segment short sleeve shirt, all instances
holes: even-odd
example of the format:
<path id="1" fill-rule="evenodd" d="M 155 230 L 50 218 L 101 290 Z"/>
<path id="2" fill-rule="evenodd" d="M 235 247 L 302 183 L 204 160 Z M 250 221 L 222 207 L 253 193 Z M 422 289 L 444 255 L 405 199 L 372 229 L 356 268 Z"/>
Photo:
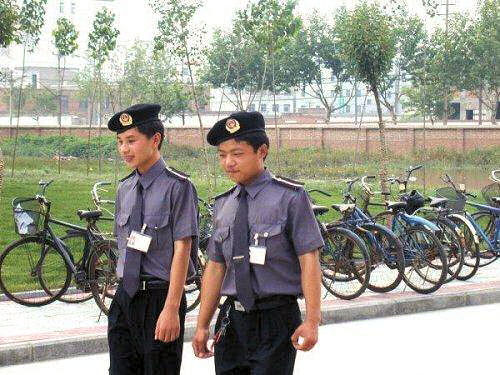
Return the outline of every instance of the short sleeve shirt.
<path id="1" fill-rule="evenodd" d="M 120 253 L 117 268 L 117 276 L 122 277 L 126 254 L 127 239 L 132 229 L 128 223 L 133 209 L 138 191 L 138 184 L 142 185 L 143 206 L 142 217 L 146 228 L 144 233 L 153 237 L 147 253 L 143 255 L 140 272 L 169 281 L 174 249 L 174 241 L 188 237 L 192 237 L 193 243 L 189 261 L 188 278 L 194 275 L 194 264 L 192 260 L 196 259 L 198 230 L 198 208 L 197 193 L 194 186 L 186 176 L 168 167 L 161 157 L 147 172 L 141 175 L 136 171 L 119 184 L 116 200 L 115 221 L 115 232 Z"/>
<path id="2" fill-rule="evenodd" d="M 251 264 L 251 271 L 252 285 L 254 292 L 258 298 L 279 294 L 302 296 L 300 263 L 298 257 L 322 247 L 324 243 L 307 192 L 301 187 L 276 178 L 266 169 L 255 181 L 244 187 L 247 191 L 250 237 L 250 245 L 255 244 L 254 239 L 258 233 L 258 245 L 266 247 L 265 265 Z M 228 296 L 236 296 L 235 273 L 232 257 L 233 255 L 232 240 L 233 225 L 239 202 L 240 186 L 236 186 L 228 192 L 216 198 L 214 212 L 214 231 L 208 245 L 208 252 L 209 260 L 226 264 L 226 272 L 222 287 L 221 294 Z"/>

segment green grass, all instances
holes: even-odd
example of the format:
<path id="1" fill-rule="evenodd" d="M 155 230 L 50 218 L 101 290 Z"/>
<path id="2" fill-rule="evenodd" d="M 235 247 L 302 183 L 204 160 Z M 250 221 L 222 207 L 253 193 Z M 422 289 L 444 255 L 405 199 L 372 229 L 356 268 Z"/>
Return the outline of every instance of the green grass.
<path id="1" fill-rule="evenodd" d="M 19 196 L 30 197 L 37 193 L 39 180 L 55 179 L 45 195 L 52 203 L 51 215 L 55 218 L 77 224 L 84 225 L 75 214 L 78 209 L 93 209 L 90 192 L 92 186 L 96 181 L 105 180 L 113 182 L 108 193 L 103 193 L 103 198 L 113 199 L 117 180 L 129 173 L 121 161 L 116 160 L 114 153 L 114 143 L 102 148 L 109 153 L 102 161 L 100 173 L 98 160 L 90 159 L 88 165 L 85 157 L 62 162 L 60 175 L 58 172 L 57 161 L 50 157 L 33 156 L 53 152 L 54 139 L 46 144 L 35 139 L 24 139 L 18 153 L 15 172 L 11 177 L 11 161 L 9 143 L 2 140 L 2 146 L 6 152 L 6 174 L 0 200 L 0 250 L 19 237 L 14 232 L 11 204 L 12 199 Z M 317 194 L 313 195 L 316 203 L 329 206 L 333 203 L 341 203 L 343 185 L 339 178 L 367 174 L 378 174 L 380 162 L 378 155 L 365 155 L 342 151 L 314 149 L 281 150 L 279 161 L 272 147 L 267 163 L 273 173 L 301 180 L 306 183 L 306 189 L 315 188 L 325 190 L 333 195 L 330 199 Z M 409 165 L 426 164 L 425 173 L 422 169 L 415 174 L 420 191 L 425 191 L 428 195 L 438 186 L 443 186 L 438 177 L 446 172 L 455 177 L 458 182 L 466 182 L 470 190 L 477 192 L 488 183 L 487 178 L 490 170 L 498 167 L 500 156 L 500 147 L 486 150 L 476 150 L 466 153 L 437 150 L 425 154 L 421 153 L 411 154 L 391 160 L 389 167 L 390 173 L 398 174 Z M 210 166 L 207 170 L 201 150 L 180 146 L 174 146 L 166 144 L 163 149 L 164 156 L 169 165 L 190 174 L 200 197 L 207 198 L 226 190 L 233 185 L 223 174 L 216 162 L 216 154 L 213 148 L 209 148 Z M 321 218 L 324 222 L 339 219 L 338 213 L 332 210 Z M 32 288 L 30 281 L 19 280 L 17 290 L 24 290 Z M 64 229 L 54 226 L 57 235 L 64 235 Z M 112 225 L 108 225 L 104 230 L 109 231 Z"/>

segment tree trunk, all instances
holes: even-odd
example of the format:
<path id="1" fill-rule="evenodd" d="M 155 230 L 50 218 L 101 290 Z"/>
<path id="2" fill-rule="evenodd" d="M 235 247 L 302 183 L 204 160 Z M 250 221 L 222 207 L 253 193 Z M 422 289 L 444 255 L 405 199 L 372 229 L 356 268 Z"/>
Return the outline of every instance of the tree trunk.
<path id="1" fill-rule="evenodd" d="M 102 158 L 101 151 L 101 135 L 102 113 L 102 74 L 101 69 L 99 69 L 98 76 L 98 101 L 99 99 L 98 106 L 99 111 L 98 116 L 98 169 L 100 175 L 102 166 L 101 163 Z"/>
<path id="2" fill-rule="evenodd" d="M 58 174 L 62 173 L 61 172 L 61 148 L 62 128 L 62 120 L 61 122 L 62 114 L 62 98 L 61 65 L 61 57 L 62 56 L 58 55 L 58 102 L 59 106 L 58 117 L 59 135 L 58 148 Z"/>
<path id="3" fill-rule="evenodd" d="M 326 105 L 325 106 L 326 113 L 325 118 L 326 125 L 327 124 L 331 123 L 330 122 L 332 112 L 331 108 L 329 104 L 328 104 Z"/>
<path id="4" fill-rule="evenodd" d="M 388 108 L 391 115 L 391 118 L 394 125 L 397 125 L 397 118 L 395 106 L 389 105 Z"/>
<path id="5" fill-rule="evenodd" d="M 448 111 L 449 103 L 448 91 L 446 88 L 444 98 L 444 103 L 443 122 L 443 126 L 447 126 L 448 121 L 448 117 L 449 109 Z"/>
<path id="6" fill-rule="evenodd" d="M 479 125 L 482 125 L 483 109 L 483 88 L 482 83 L 479 89 L 478 102 L 479 100 L 478 107 L 479 105 L 478 113 L 479 111 L 478 116 L 479 116 L 478 121 Z"/>
<path id="7" fill-rule="evenodd" d="M 491 120 L 492 125 L 497 125 L 497 121 L 496 116 L 497 109 L 499 98 L 499 96 L 498 91 L 495 95 L 495 99 L 492 107 Z"/>
<path id="8" fill-rule="evenodd" d="M 12 128 L 13 116 L 12 105 L 13 107 L 13 83 L 14 85 L 13 76 L 13 72 L 11 69 L 10 74 L 10 85 L 9 104 L 9 124 L 10 128 Z M 11 134 L 10 130 L 9 132 L 9 136 Z"/>
<path id="9" fill-rule="evenodd" d="M 387 168 L 388 160 L 388 151 L 386 143 L 385 132 L 385 125 L 383 121 L 381 105 L 377 86 L 372 86 L 372 89 L 374 96 L 376 104 L 379 121 L 379 132 L 381 151 L 380 177 L 381 188 L 382 192 L 388 192 L 389 190 L 387 187 L 387 181 L 386 181 L 388 174 Z"/>
<path id="10" fill-rule="evenodd" d="M 14 147 L 12 160 L 11 177 L 15 176 L 14 175 L 15 169 L 16 154 L 17 148 L 18 136 L 20 116 L 22 99 L 22 94 L 23 82 L 25 71 L 25 62 L 26 48 L 24 45 L 23 48 L 22 72 L 19 90 L 17 108 L 17 119 L 15 137 Z"/>
<path id="11" fill-rule="evenodd" d="M 393 110 L 391 113 L 393 119 L 394 125 L 397 125 L 397 117 L 400 112 L 399 106 L 400 104 L 400 80 L 401 74 L 399 71 L 398 77 L 395 83 L 394 101 L 394 105 Z"/>
<path id="12" fill-rule="evenodd" d="M 1 202 L 3 183 L 3 179 L 4 175 L 5 165 L 2 150 L 0 147 L 0 200 Z"/>

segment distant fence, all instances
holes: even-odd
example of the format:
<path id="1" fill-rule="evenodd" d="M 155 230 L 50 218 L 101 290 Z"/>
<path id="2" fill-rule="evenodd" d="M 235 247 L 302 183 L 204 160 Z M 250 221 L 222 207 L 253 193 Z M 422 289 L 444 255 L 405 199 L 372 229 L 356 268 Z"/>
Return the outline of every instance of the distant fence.
<path id="1" fill-rule="evenodd" d="M 405 124 L 396 126 L 390 125 L 386 127 L 386 141 L 392 153 L 404 153 L 424 148 L 433 149 L 440 147 L 450 149 L 465 151 L 477 148 L 484 148 L 500 146 L 500 126 L 487 125 L 483 126 L 460 125 L 438 126 L 428 126 L 424 129 L 422 125 L 411 125 Z M 274 126 L 267 126 L 267 132 L 273 148 L 276 144 L 276 136 L 281 147 L 294 148 L 315 147 L 329 149 L 339 149 L 370 153 L 379 150 L 379 131 L 376 125 L 364 125 L 360 128 L 353 125 L 336 125 L 279 125 L 276 131 Z M 201 147 L 199 128 L 194 126 L 165 126 L 166 143 L 196 147 Z M 19 130 L 19 135 L 30 134 L 43 136 L 58 135 L 60 130 L 57 126 L 49 127 L 21 126 Z M 67 126 L 62 128 L 62 134 L 88 137 L 88 127 L 82 126 Z M 0 126 L 0 138 L 15 137 L 16 127 Z M 98 127 L 92 126 L 90 135 L 94 137 L 98 135 Z M 103 135 L 111 134 L 104 125 L 101 129 Z M 205 135 L 209 128 L 205 128 Z"/>

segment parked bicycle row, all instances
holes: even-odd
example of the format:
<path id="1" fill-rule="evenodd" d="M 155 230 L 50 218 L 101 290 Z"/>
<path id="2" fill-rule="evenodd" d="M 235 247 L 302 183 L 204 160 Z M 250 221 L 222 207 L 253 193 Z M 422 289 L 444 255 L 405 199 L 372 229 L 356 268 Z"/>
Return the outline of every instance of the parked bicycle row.
<path id="1" fill-rule="evenodd" d="M 466 280 L 474 276 L 479 268 L 490 264 L 500 256 L 500 170 L 493 171 L 489 177 L 493 182 L 481 190 L 485 205 L 470 200 L 478 198 L 467 191 L 463 184 L 456 185 L 449 175 L 442 176 L 447 186 L 437 189 L 434 196 L 425 196 L 417 190 L 409 190 L 409 184 L 416 180 L 411 174 L 423 166 L 407 169 L 402 177 L 390 177 L 386 179 L 387 191 L 373 191 L 374 175 L 344 179 L 343 202 L 332 203 L 329 207 L 312 204 L 325 244 L 320 256 L 323 286 L 333 295 L 342 299 L 358 298 L 366 289 L 379 293 L 388 292 L 398 287 L 401 282 L 418 293 L 432 293 L 453 279 Z M 86 222 L 85 227 L 59 220 L 51 216 L 51 203 L 44 195 L 51 182 L 40 181 L 40 191 L 34 197 L 13 199 L 12 205 L 16 232 L 21 238 L 6 247 L 0 256 L 0 289 L 11 300 L 27 306 L 41 306 L 57 300 L 69 303 L 83 302 L 93 298 L 103 313 L 107 314 L 118 281 L 115 272 L 118 255 L 117 245 L 111 234 L 101 230 L 101 223 L 114 221 L 114 201 L 101 199 L 100 194 L 107 182 L 96 182 L 91 192 L 95 210 L 77 212 L 79 219 Z M 212 204 L 200 198 L 200 231 L 197 274 L 186 282 L 185 290 L 190 312 L 199 304 L 199 292 L 203 270 L 206 260 L 206 249 L 212 230 Z M 340 219 L 329 222 L 323 218 L 331 209 L 338 211 Z M 331 193 L 312 188 L 309 192 L 313 203 L 317 194 L 331 197 Z M 65 236 L 56 236 L 54 226 L 65 229 Z"/>

